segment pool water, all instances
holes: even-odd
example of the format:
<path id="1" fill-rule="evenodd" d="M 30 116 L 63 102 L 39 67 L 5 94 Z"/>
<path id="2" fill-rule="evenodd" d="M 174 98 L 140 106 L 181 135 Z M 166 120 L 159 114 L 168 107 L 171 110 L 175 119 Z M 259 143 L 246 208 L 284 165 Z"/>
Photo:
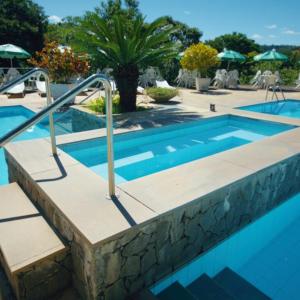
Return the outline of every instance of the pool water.
<path id="1" fill-rule="evenodd" d="M 300 194 L 297 194 L 267 214 L 238 232 L 211 250 L 200 256 L 182 268 L 154 286 L 152 290 L 156 294 L 163 290 L 174 282 L 179 281 L 183 286 L 187 286 L 204 273 L 212 277 L 226 267 L 230 268 L 256 287 L 274 300 L 299 300 L 300 266 L 300 237 L 299 233 L 300 221 Z"/>
<path id="2" fill-rule="evenodd" d="M 258 104 L 254 105 L 239 107 L 238 109 L 269 114 L 276 115 L 278 115 L 293 118 L 300 118 L 300 101 L 294 100 L 284 100 L 282 101 L 275 101 Z"/>
<path id="3" fill-rule="evenodd" d="M 256 141 L 263 139 L 268 136 L 271 136 L 292 128 L 293 126 L 228 115 L 224 116 L 216 117 L 188 123 L 165 126 L 161 128 L 148 129 L 137 132 L 128 133 L 115 136 L 114 143 L 115 169 L 117 183 L 128 181 L 151 174 L 211 155 Z M 63 150 L 102 177 L 107 178 L 107 167 L 106 138 L 98 139 L 63 145 L 61 147 Z"/>
<path id="4" fill-rule="evenodd" d="M 18 106 L 8 106 L 0 107 L 0 135 L 1 137 L 5 134 L 33 116 L 36 113 L 20 105 Z M 24 140 L 47 137 L 49 136 L 49 126 L 48 117 L 39 122 L 38 124 L 28 129 L 22 134 L 14 139 L 17 140 Z M 72 111 L 66 111 L 64 112 L 58 112 L 54 114 L 55 127 L 55 131 L 57 135 L 65 134 L 73 132 L 72 121 Z M 5 160 L 4 154 L 4 150 L 0 148 L 0 185 L 7 184 L 8 182 L 7 166 Z M 89 129 L 94 129 L 103 127 L 103 123 L 99 119 L 99 127 L 93 128 Z"/>

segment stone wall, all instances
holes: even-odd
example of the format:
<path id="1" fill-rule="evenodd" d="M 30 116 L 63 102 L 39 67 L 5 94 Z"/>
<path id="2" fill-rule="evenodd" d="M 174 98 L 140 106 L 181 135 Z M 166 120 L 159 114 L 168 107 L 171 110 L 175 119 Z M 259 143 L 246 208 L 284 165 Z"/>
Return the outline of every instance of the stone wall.
<path id="1" fill-rule="evenodd" d="M 31 200 L 40 210 L 51 225 L 55 227 L 57 231 L 64 238 L 65 243 L 69 245 L 71 254 L 71 262 L 73 274 L 72 273 L 73 284 L 82 297 L 82 299 L 94 299 L 92 293 L 93 290 L 91 277 L 94 272 L 93 253 L 91 246 L 75 229 L 73 226 L 53 203 L 46 194 L 21 167 L 7 151 L 5 151 L 7 161 L 9 168 L 9 182 L 17 182 Z"/>
<path id="2" fill-rule="evenodd" d="M 10 180 L 18 182 L 31 198 L 42 207 L 48 218 L 60 232 L 70 242 L 75 273 L 74 279 L 75 285 L 85 299 L 114 299 L 121 300 L 133 293 L 151 285 L 235 232 L 262 215 L 299 190 L 300 174 L 300 155 L 292 157 L 204 196 L 137 226 L 93 246 L 88 244 L 57 211 L 47 197 L 33 181 L 29 179 L 24 170 L 6 153 L 8 159 Z"/>
<path id="3" fill-rule="evenodd" d="M 95 278 L 97 278 L 97 299 L 123 299 L 128 295 L 151 285 L 177 269 L 197 256 L 223 240 L 230 235 L 264 214 L 295 193 L 300 190 L 300 156 L 296 156 L 213 192 L 165 214 L 146 223 L 142 224 L 111 240 L 96 246 L 94 254 L 96 259 Z"/>
<path id="4" fill-rule="evenodd" d="M 105 120 L 102 116 L 98 116 L 91 113 L 86 112 L 80 109 L 75 107 L 71 107 L 70 110 L 72 113 L 72 128 L 73 132 L 78 132 L 91 130 L 100 128 L 105 127 Z"/>

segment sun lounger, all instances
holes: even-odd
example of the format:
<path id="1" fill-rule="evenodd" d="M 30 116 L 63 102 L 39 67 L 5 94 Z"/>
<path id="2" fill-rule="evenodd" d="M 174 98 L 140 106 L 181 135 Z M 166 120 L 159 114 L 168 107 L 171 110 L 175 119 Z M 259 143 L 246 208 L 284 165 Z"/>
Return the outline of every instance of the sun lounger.
<path id="1" fill-rule="evenodd" d="M 160 81 L 156 80 L 156 87 L 161 88 L 175 89 L 174 87 L 170 86 L 168 82 L 166 80 Z"/>
<path id="2" fill-rule="evenodd" d="M 20 83 L 9 90 L 6 92 L 9 94 L 9 98 L 22 98 L 24 97 L 25 85 L 24 83 Z"/>
<path id="3" fill-rule="evenodd" d="M 44 81 L 42 81 L 36 80 L 35 83 L 38 90 L 38 94 L 41 96 L 45 94 L 46 94 L 46 85 Z"/>

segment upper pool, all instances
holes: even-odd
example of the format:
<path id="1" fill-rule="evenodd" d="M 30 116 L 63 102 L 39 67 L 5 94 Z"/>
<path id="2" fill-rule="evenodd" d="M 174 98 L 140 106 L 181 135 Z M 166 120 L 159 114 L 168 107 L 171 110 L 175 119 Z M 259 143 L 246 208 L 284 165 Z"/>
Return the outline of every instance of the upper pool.
<path id="1" fill-rule="evenodd" d="M 293 128 L 293 126 L 277 123 L 229 115 L 225 115 L 187 123 L 166 126 L 159 128 L 148 129 L 134 132 L 116 135 L 114 141 L 115 169 L 117 183 L 128 181 L 151 174 L 195 160 L 237 147 L 274 135 Z M 61 144 L 60 148 L 89 168 L 106 179 L 107 177 L 107 169 L 106 138 L 97 139 L 62 145 Z"/>
<path id="2" fill-rule="evenodd" d="M 238 109 L 269 114 L 276 115 L 284 116 L 292 118 L 300 118 L 300 101 L 287 99 L 289 100 L 267 102 L 254 105 L 239 107 Z"/>
<path id="3" fill-rule="evenodd" d="M 19 105 L 17 106 L 6 106 L 0 107 L 0 137 L 7 133 L 30 118 L 35 114 L 34 112 L 24 107 L 24 106 Z M 100 128 L 104 126 L 104 121 L 100 119 L 98 123 L 94 121 L 92 122 L 85 122 L 88 124 L 92 124 L 86 128 L 80 128 L 80 126 L 72 126 L 78 121 L 74 119 L 73 110 L 68 110 L 64 112 L 58 112 L 54 114 L 55 127 L 55 131 L 57 135 L 65 134 L 80 130 L 88 130 L 93 129 Z M 48 118 L 46 118 L 36 125 L 29 128 L 24 133 L 19 136 L 14 139 L 16 140 L 26 140 L 47 137 L 49 136 L 49 127 Z M 7 166 L 5 160 L 4 153 L 3 149 L 0 149 L 0 185 L 8 183 Z M 84 118 L 82 114 L 80 118 Z"/>

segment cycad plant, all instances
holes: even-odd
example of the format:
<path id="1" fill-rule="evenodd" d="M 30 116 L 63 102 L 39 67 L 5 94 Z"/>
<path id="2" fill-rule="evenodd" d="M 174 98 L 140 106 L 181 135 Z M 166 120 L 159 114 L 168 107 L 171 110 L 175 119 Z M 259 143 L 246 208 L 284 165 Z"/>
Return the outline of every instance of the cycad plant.
<path id="1" fill-rule="evenodd" d="M 95 13 L 88 13 L 81 23 L 80 29 L 77 36 L 80 48 L 100 60 L 113 69 L 113 75 L 116 81 L 120 96 L 120 103 L 122 111 L 136 111 L 136 92 L 138 84 L 139 70 L 148 66 L 160 66 L 164 61 L 176 56 L 178 52 L 176 45 L 169 40 L 169 35 L 175 30 L 166 25 L 165 20 L 159 19 L 149 24 L 145 24 L 143 17 L 137 17 L 133 19 L 127 19 L 121 15 L 117 15 L 108 20 L 105 20 Z"/>

